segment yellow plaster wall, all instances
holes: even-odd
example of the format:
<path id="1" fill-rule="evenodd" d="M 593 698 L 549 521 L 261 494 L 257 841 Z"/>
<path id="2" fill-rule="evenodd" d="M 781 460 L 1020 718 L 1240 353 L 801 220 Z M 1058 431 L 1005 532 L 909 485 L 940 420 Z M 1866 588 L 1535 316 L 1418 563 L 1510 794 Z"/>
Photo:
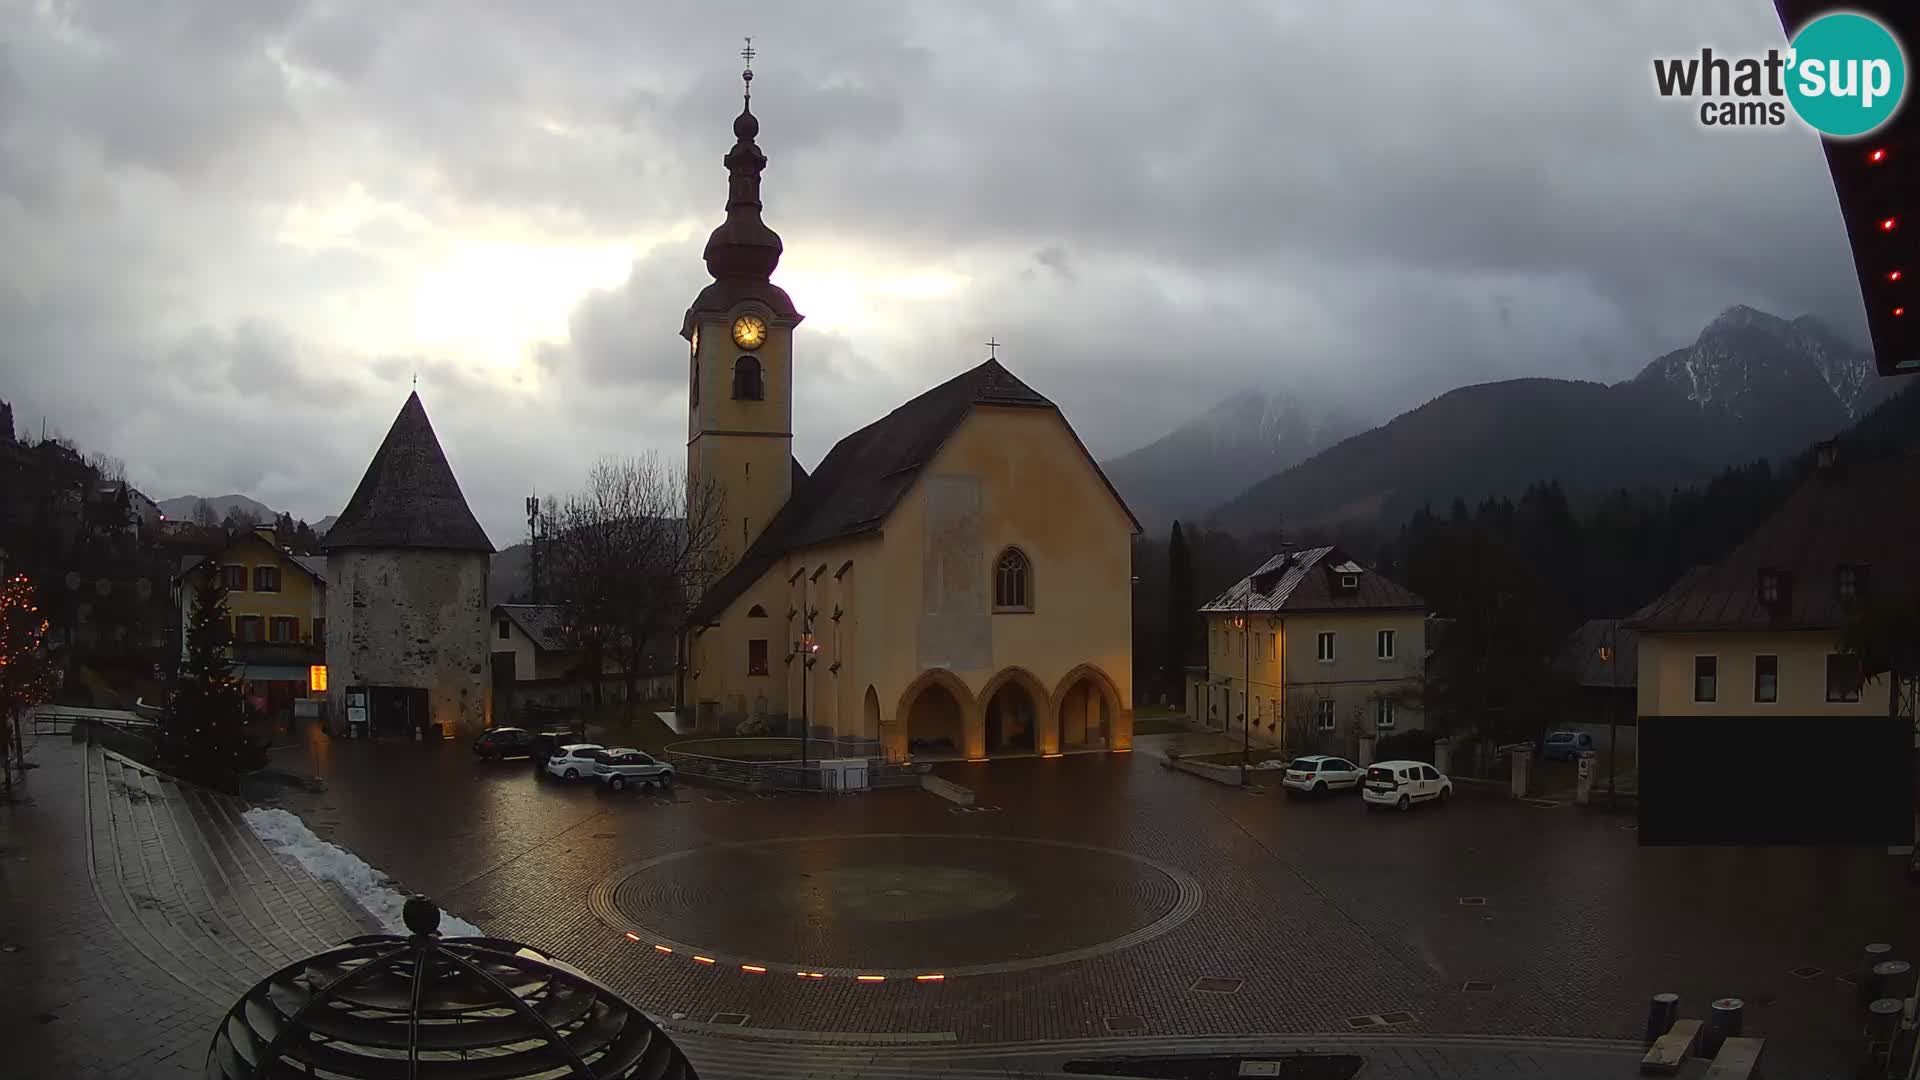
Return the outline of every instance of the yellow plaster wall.
<path id="1" fill-rule="evenodd" d="M 1886 716 L 1888 709 L 1888 680 L 1883 676 L 1865 682 L 1858 702 L 1826 702 L 1826 656 L 1838 651 L 1833 630 L 1729 633 L 1640 633 L 1637 690 L 1639 716 L 1746 716 L 1776 713 L 1785 716 Z M 1754 694 L 1755 656 L 1778 656 L 1778 702 L 1756 703 Z M 1717 691 L 1714 703 L 1693 701 L 1694 659 L 1702 655 L 1717 656 Z"/>
<path id="2" fill-rule="evenodd" d="M 227 602 L 230 616 L 256 615 L 261 617 L 261 642 L 270 642 L 270 618 L 291 617 L 298 620 L 298 641 L 315 645 L 313 619 L 325 617 L 325 588 L 283 551 L 253 533 L 238 539 L 212 560 L 219 565 L 243 565 L 247 572 L 247 590 L 229 590 Z M 278 566 L 281 589 L 277 592 L 253 592 L 254 569 L 262 565 Z M 197 594 L 190 578 L 183 587 L 184 609 L 190 610 Z"/>
<path id="3" fill-rule="evenodd" d="M 689 350 L 689 378 L 699 378 L 698 403 L 689 408 L 689 468 L 695 479 L 710 477 L 722 487 L 726 511 L 725 546 L 730 554 L 727 565 L 741 556 L 791 494 L 792 408 L 792 326 L 779 324 L 765 309 L 745 303 L 724 317 L 699 322 L 699 350 Z M 741 355 L 754 355 L 761 363 L 764 399 L 739 401 L 732 397 L 734 363 Z M 767 341 L 751 352 L 736 347 L 730 330 L 736 316 L 749 312 L 760 315 L 768 324 Z"/>

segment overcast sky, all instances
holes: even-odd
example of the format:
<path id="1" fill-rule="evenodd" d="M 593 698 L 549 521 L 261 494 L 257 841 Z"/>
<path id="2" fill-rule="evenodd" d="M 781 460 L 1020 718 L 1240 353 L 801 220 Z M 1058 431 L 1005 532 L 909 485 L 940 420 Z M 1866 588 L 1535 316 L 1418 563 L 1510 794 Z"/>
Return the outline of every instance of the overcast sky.
<path id="1" fill-rule="evenodd" d="M 1241 387 L 1289 391 L 1381 419 L 1460 384 L 1523 375 L 1622 379 L 1736 302 L 1790 315 L 1821 311 L 1859 335 L 1860 301 L 1817 140 L 1803 128 L 1705 131 L 1691 106 L 1654 95 L 1652 56 L 1766 48 L 1783 38 L 1767 0 L 1205 2 L 731 3 L 697 0 L 0 0 L 0 388 L 23 432 L 46 423 L 87 449 L 119 457 L 150 496 L 244 493 L 313 521 L 342 508 L 417 374 L 420 393 L 473 508 L 500 547 L 521 539 L 523 495 L 569 488 L 600 456 L 685 451 L 683 310 L 707 279 L 698 250 L 722 213 L 743 35 L 753 34 L 767 220 L 787 244 L 777 277 L 807 316 L 797 340 L 796 454 L 811 467 L 837 438 L 982 358 L 993 334 L 1009 367 L 1058 403 L 1099 458 L 1149 442 Z"/>

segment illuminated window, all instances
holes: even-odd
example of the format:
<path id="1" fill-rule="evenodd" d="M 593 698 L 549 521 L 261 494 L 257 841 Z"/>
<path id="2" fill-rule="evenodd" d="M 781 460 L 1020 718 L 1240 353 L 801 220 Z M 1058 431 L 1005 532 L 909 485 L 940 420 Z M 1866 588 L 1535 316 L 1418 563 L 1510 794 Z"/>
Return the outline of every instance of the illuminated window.
<path id="1" fill-rule="evenodd" d="M 1028 558 L 1018 548 L 1007 548 L 1001 555 L 996 565 L 994 588 L 994 605 L 996 610 L 1011 611 L 1032 611 L 1031 568 Z"/>

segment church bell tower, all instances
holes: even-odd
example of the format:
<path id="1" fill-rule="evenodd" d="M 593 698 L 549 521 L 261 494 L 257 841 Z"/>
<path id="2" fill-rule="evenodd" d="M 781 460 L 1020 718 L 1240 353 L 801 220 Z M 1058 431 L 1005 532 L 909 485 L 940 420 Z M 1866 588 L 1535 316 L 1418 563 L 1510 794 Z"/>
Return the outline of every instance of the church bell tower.
<path id="1" fill-rule="evenodd" d="M 714 483 L 720 492 L 725 520 L 720 534 L 727 556 L 717 569 L 722 572 L 738 561 L 792 494 L 792 336 L 802 317 L 784 291 L 769 280 L 783 252 L 781 238 L 763 222 L 760 185 L 767 159 L 755 143 L 760 124 L 751 111 L 752 47 L 750 38 L 743 50 L 744 111 L 732 123 L 736 141 L 723 161 L 730 178 L 725 220 L 710 234 L 703 256 L 712 279 L 685 313 L 681 334 L 689 343 L 689 409 L 688 474 L 692 484 Z"/>

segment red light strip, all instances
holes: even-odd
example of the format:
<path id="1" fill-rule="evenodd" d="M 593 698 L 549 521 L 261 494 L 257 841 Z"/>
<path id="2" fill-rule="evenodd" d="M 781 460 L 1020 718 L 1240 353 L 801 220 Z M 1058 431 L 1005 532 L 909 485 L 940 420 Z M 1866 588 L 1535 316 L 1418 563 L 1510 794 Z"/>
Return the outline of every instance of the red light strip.
<path id="1" fill-rule="evenodd" d="M 740 969 L 745 972 L 758 973 L 766 973 L 767 969 L 762 966 L 743 964 Z"/>
<path id="2" fill-rule="evenodd" d="M 877 983 L 885 981 L 885 977 L 878 975 L 857 975 L 855 981 L 870 983 Z"/>
<path id="3" fill-rule="evenodd" d="M 637 943 L 641 940 L 639 936 L 633 932 L 629 931 L 623 935 L 629 940 Z"/>
<path id="4" fill-rule="evenodd" d="M 673 949 L 667 946 L 659 944 L 654 944 L 654 949 L 659 952 L 669 954 L 673 953 Z"/>
<path id="5" fill-rule="evenodd" d="M 944 974 L 936 973 L 922 974 L 915 977 L 917 982 L 943 982 L 945 978 Z"/>
<path id="6" fill-rule="evenodd" d="M 713 959 L 709 957 L 698 955 L 694 955 L 692 959 L 696 962 L 710 965 L 716 963 Z"/>

